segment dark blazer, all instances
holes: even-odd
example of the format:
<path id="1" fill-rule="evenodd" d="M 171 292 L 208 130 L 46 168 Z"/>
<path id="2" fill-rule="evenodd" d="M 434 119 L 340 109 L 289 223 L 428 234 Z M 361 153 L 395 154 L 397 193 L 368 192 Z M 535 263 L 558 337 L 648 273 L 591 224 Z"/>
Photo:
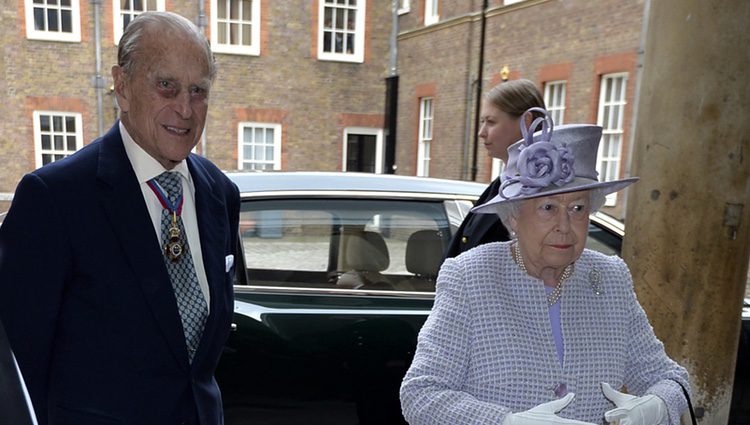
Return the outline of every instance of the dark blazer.
<path id="1" fill-rule="evenodd" d="M 27 425 L 32 425 L 31 415 L 22 382 L 19 377 L 18 370 L 14 361 L 12 352 L 3 326 L 0 322 L 0 424 Z"/>
<path id="2" fill-rule="evenodd" d="M 506 241 L 510 239 L 509 233 L 496 214 L 475 214 L 470 212 L 465 218 L 450 243 L 445 258 L 452 258 L 472 248 L 486 243 L 500 241 Z M 487 187 L 475 204 L 475 206 L 482 205 L 497 195 L 501 184 L 498 177 Z"/>
<path id="3" fill-rule="evenodd" d="M 227 270 L 226 257 L 237 254 L 239 191 L 215 166 L 205 159 L 191 154 L 187 161 L 195 186 L 196 210 L 203 257 L 210 291 L 210 312 L 193 364 L 189 363 L 178 308 L 154 229 L 139 184 L 126 154 L 117 123 L 107 134 L 73 155 L 28 174 L 20 181 L 9 213 L 0 228 L 0 314 L 30 392 L 41 425 L 76 424 L 122 424 L 145 425 L 192 424 L 213 425 L 223 423 L 221 397 L 213 374 L 229 331 L 233 307 L 232 270 Z"/>

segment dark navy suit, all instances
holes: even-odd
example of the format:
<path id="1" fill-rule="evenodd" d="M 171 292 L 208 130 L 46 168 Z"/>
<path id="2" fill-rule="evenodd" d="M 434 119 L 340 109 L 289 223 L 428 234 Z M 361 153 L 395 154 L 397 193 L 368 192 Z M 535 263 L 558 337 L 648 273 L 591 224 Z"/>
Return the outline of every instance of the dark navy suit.
<path id="1" fill-rule="evenodd" d="M 195 203 L 203 257 L 210 293 L 210 314 L 192 365 L 189 361 L 175 297 L 142 192 L 127 156 L 117 124 L 104 136 L 71 156 L 26 175 L 19 184 L 10 210 L 0 229 L 0 314 L 42 425 L 132 424 L 143 425 L 195 424 L 214 425 L 223 423 L 221 398 L 213 373 L 229 331 L 233 307 L 232 270 L 227 270 L 227 255 L 237 256 L 239 196 L 236 186 L 206 159 L 192 155 L 186 160 L 195 186 Z"/>
<path id="2" fill-rule="evenodd" d="M 446 254 L 446 258 L 452 258 L 476 246 L 491 242 L 502 241 L 506 241 L 510 239 L 509 234 L 499 218 L 496 214 L 475 214 L 470 212 L 465 218 L 450 243 Z M 477 206 L 485 203 L 497 195 L 501 184 L 498 177 L 487 187 L 475 204 Z"/>

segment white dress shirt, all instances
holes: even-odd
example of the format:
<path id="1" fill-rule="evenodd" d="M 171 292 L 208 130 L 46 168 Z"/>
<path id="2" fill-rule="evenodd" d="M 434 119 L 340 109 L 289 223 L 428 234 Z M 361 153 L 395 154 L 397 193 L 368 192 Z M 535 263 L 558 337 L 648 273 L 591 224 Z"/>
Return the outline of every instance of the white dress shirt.
<path id="1" fill-rule="evenodd" d="M 161 231 L 161 216 L 163 208 L 159 200 L 146 182 L 166 171 L 176 171 L 182 176 L 183 196 L 182 219 L 201 290 L 206 301 L 207 307 L 211 305 L 208 284 L 203 261 L 195 204 L 195 188 L 186 161 L 181 162 L 171 170 L 167 170 L 136 143 L 129 134 L 121 121 L 119 127 L 126 152 L 138 180 L 154 229 L 161 251 L 163 246 Z"/>

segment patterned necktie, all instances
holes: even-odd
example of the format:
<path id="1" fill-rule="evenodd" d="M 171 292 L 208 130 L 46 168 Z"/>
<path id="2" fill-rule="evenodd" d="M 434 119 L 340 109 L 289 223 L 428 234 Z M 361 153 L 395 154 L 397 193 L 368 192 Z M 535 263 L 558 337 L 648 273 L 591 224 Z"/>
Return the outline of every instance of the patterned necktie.
<path id="1" fill-rule="evenodd" d="M 191 364 L 199 344 L 208 314 L 206 302 L 198 282 L 196 271 L 187 241 L 187 237 L 181 217 L 182 203 L 182 187 L 180 174 L 176 172 L 165 172 L 151 180 L 157 182 L 163 193 L 159 194 L 158 189 L 150 185 L 165 207 L 162 212 L 161 221 L 161 228 L 163 252 L 166 267 L 168 271 L 180 314 L 189 357 Z M 163 202 L 168 197 L 169 202 Z"/>

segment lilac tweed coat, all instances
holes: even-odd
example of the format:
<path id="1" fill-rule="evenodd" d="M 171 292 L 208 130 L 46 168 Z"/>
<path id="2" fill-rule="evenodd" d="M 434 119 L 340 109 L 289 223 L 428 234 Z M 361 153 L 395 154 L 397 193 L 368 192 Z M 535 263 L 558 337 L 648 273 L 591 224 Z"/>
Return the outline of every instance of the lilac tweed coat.
<path id="1" fill-rule="evenodd" d="M 560 365 L 553 339 L 544 288 L 540 281 L 522 272 L 510 255 L 510 241 L 482 245 L 445 262 L 440 270 L 434 307 L 419 335 L 415 358 L 402 383 L 401 400 L 404 416 L 410 424 L 501 424 L 508 412 L 520 412 L 557 398 L 554 389 L 563 382 L 575 396 L 573 402 L 560 412 L 559 416 L 605 425 L 604 412 L 615 407 L 602 393 L 599 383 L 607 381 L 615 390 L 624 386 L 634 395 L 654 394 L 664 400 L 668 409 L 670 425 L 679 425 L 681 413 L 686 410 L 687 404 L 678 382 L 688 388 L 688 375 L 685 369 L 667 357 L 635 295 L 629 270 L 620 258 L 586 250 L 576 262 L 573 275 L 564 283 L 561 301 L 561 320 L 564 339 L 564 363 Z"/>

